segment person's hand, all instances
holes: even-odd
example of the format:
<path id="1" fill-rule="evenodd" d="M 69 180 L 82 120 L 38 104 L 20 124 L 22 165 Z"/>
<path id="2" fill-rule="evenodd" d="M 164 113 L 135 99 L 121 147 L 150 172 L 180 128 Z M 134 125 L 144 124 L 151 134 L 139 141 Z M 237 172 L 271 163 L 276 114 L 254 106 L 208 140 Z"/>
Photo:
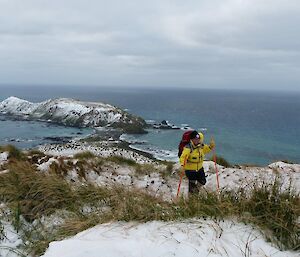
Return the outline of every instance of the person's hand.
<path id="1" fill-rule="evenodd" d="M 215 142 L 213 138 L 211 138 L 209 147 L 212 149 L 215 147 Z"/>

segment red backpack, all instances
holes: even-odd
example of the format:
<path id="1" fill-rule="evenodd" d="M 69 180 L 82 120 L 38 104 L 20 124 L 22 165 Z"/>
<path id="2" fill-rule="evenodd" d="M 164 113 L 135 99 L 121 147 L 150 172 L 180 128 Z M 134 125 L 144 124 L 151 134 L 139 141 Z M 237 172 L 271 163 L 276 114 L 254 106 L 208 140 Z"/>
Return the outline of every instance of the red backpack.
<path id="1" fill-rule="evenodd" d="M 178 157 L 180 157 L 183 151 L 183 149 L 190 141 L 190 135 L 193 131 L 194 130 L 190 130 L 185 132 L 184 133 L 182 136 L 182 138 L 178 146 Z"/>

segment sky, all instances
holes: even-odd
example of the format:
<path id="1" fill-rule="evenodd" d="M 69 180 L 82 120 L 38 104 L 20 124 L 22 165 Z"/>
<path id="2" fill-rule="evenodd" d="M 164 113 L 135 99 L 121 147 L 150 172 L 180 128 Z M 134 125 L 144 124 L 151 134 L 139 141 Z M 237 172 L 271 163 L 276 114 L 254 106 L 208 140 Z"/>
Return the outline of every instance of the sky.
<path id="1" fill-rule="evenodd" d="M 152 87 L 179 87 L 237 89 L 300 90 L 300 0 L 150 0 L 112 0 L 108 1 L 98 0 L 0 0 L 0 85 L 18 84 L 23 85 L 74 85 Z"/>

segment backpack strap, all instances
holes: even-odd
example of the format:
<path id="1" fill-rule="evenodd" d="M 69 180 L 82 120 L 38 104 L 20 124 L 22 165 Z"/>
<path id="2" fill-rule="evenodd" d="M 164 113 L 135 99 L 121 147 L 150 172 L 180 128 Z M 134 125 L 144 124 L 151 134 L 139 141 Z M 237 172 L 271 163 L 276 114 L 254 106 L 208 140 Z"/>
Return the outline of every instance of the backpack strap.
<path id="1" fill-rule="evenodd" d="M 190 150 L 190 154 L 194 149 L 194 148 L 191 143 L 190 141 L 189 143 L 185 145 L 185 148 L 189 148 Z"/>

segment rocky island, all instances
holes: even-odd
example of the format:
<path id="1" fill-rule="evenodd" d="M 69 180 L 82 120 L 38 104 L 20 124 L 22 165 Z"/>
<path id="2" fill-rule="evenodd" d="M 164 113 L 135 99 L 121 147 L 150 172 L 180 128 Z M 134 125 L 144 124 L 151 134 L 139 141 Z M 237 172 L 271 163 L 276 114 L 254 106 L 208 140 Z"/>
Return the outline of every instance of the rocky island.
<path id="1" fill-rule="evenodd" d="M 8 115 L 18 119 L 48 121 L 47 122 L 55 123 L 67 126 L 82 127 L 90 127 L 94 128 L 98 127 L 117 128 L 127 133 L 145 133 L 146 123 L 142 118 L 131 114 L 119 108 L 112 105 L 99 102 L 84 102 L 68 98 L 51 99 L 38 103 L 34 103 L 15 97 L 9 97 L 0 103 L 0 114 L 4 115 Z"/>

